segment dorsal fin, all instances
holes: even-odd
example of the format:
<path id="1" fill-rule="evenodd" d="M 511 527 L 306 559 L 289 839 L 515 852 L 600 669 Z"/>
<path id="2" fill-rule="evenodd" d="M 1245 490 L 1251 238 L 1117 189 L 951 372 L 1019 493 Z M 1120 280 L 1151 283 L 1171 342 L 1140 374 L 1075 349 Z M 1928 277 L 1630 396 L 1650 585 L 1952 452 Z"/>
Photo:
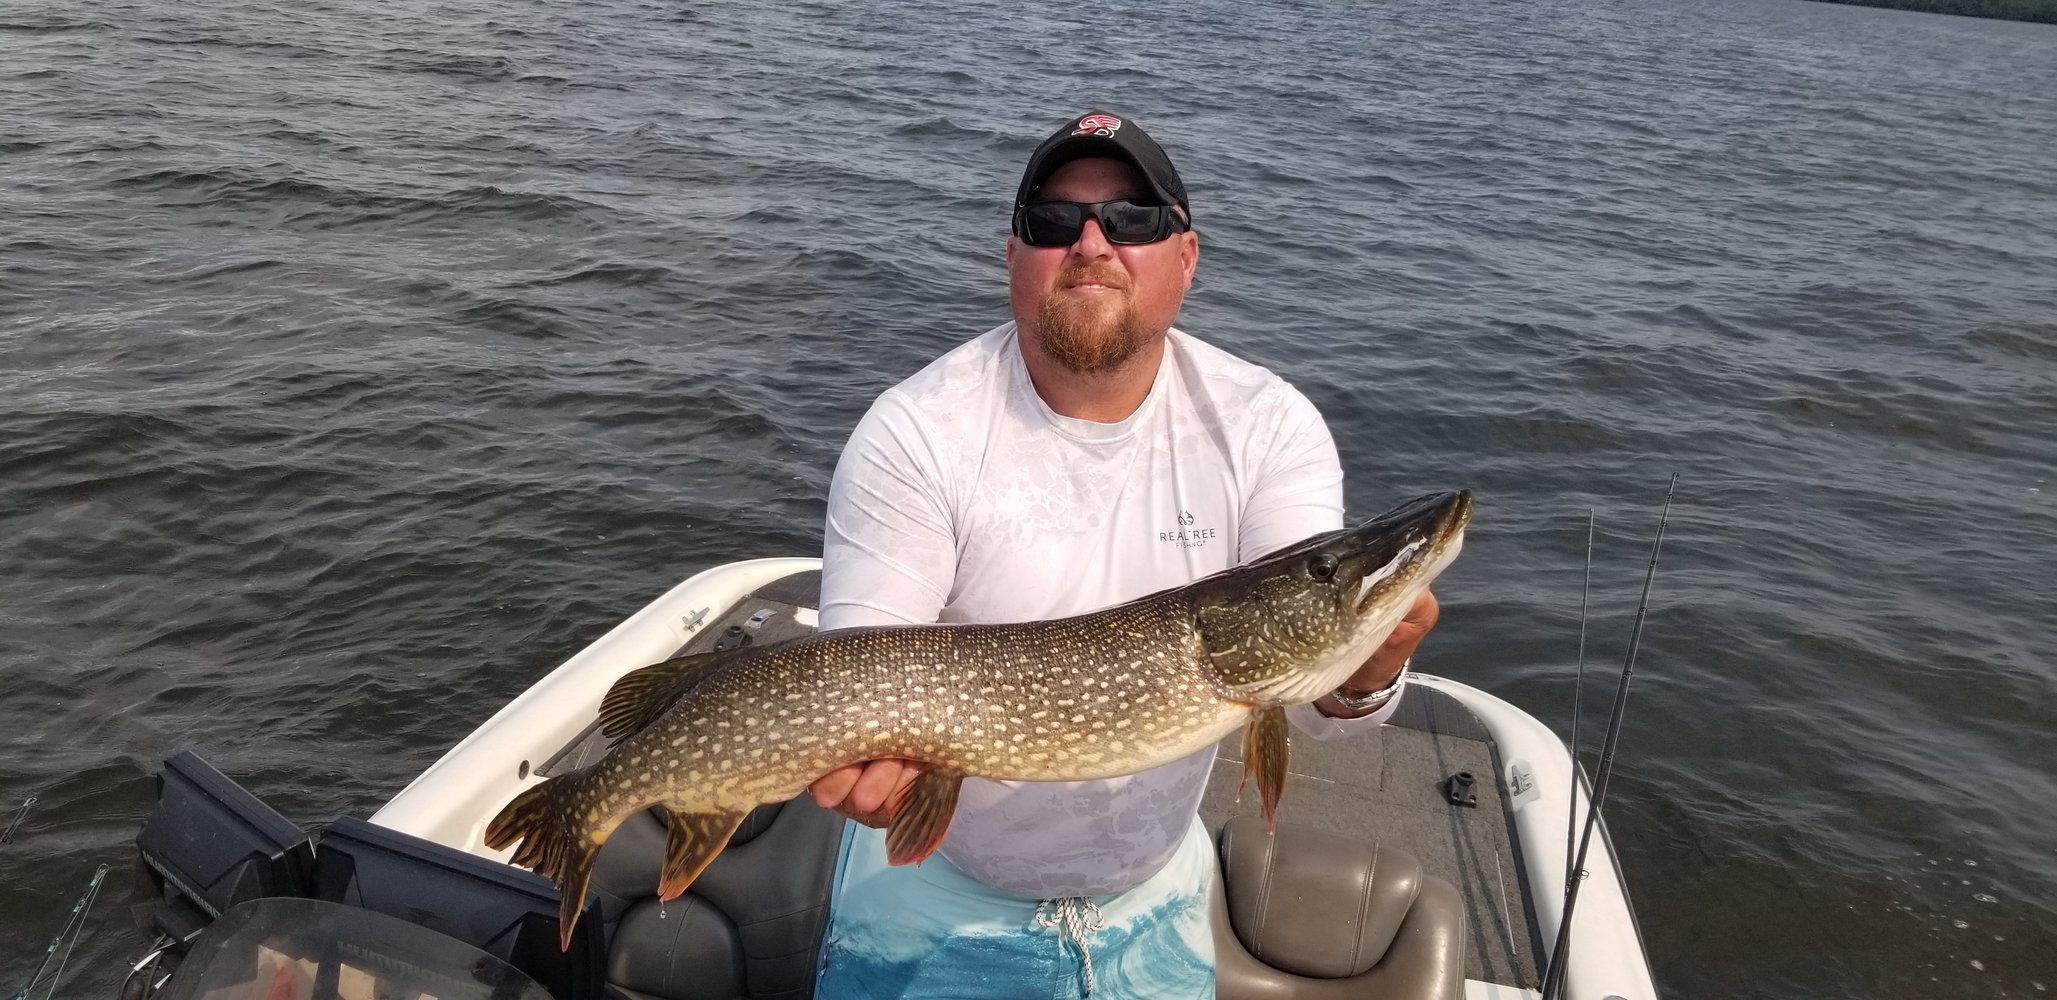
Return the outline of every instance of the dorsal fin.
<path id="1" fill-rule="evenodd" d="M 705 668 L 727 659 L 734 650 L 717 650 L 678 657 L 632 671 L 618 679 L 603 698 L 599 712 L 602 735 L 616 741 L 640 731 L 662 714 L 682 695 L 695 686 L 704 675 Z"/>

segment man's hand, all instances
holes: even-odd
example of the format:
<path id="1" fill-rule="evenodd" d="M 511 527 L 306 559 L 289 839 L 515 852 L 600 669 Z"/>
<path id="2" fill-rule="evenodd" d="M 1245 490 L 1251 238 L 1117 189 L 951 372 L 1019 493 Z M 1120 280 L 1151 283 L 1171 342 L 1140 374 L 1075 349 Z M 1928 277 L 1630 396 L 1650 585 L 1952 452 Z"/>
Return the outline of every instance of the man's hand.
<path id="1" fill-rule="evenodd" d="M 1425 589 L 1381 647 L 1340 687 L 1350 692 L 1363 693 L 1384 690 L 1394 683 L 1406 663 L 1436 623 L 1439 616 L 1439 604 L 1431 592 Z M 1349 711 L 1325 696 L 1314 703 L 1322 714 L 1339 718 L 1356 717 L 1370 713 Z"/>
<path id="2" fill-rule="evenodd" d="M 872 828 L 883 828 L 892 815 L 883 807 L 920 773 L 922 767 L 918 762 L 895 758 L 888 758 L 840 767 L 809 784 L 809 792 L 816 804 Z"/>

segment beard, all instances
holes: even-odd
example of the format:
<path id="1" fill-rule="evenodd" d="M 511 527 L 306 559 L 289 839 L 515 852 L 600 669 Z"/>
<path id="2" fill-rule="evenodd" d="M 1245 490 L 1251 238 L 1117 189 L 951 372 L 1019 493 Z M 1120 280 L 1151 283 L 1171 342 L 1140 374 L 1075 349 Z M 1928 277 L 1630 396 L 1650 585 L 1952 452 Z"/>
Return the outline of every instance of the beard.
<path id="1" fill-rule="evenodd" d="M 1132 287 L 1124 274 L 1080 266 L 1062 271 L 1050 290 L 1039 300 L 1036 321 L 1037 341 L 1043 353 L 1068 371 L 1080 375 L 1100 375 L 1121 369 L 1164 331 L 1147 330 L 1138 318 L 1129 295 Z M 1088 280 L 1119 290 L 1120 302 L 1085 301 L 1064 294 L 1065 289 Z"/>

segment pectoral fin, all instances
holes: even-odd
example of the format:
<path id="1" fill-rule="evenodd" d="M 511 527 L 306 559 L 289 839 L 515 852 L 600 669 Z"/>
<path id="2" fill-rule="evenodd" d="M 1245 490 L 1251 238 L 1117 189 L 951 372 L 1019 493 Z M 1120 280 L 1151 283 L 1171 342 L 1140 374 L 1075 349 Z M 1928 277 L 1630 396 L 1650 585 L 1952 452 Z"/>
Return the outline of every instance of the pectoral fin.
<path id="1" fill-rule="evenodd" d="M 920 862 L 936 850 L 943 841 L 954 812 L 964 775 L 960 772 L 941 769 L 924 770 L 890 802 L 891 816 L 887 826 L 886 845 L 889 865 L 899 865 Z"/>
<path id="2" fill-rule="evenodd" d="M 707 866 L 726 846 L 731 837 L 747 815 L 745 811 L 727 812 L 691 813 L 668 810 L 669 820 L 664 863 L 658 894 L 662 900 L 668 901 L 682 894 Z"/>
<path id="3" fill-rule="evenodd" d="M 1244 730 L 1242 745 L 1245 766 L 1244 782 L 1254 775 L 1257 780 L 1268 832 L 1272 829 L 1277 808 L 1287 777 L 1289 762 L 1289 727 L 1283 708 L 1265 708 L 1256 710 Z"/>
<path id="4" fill-rule="evenodd" d="M 617 741 L 642 729 L 658 717 L 705 676 L 703 669 L 728 657 L 731 651 L 721 650 L 679 657 L 637 669 L 619 678 L 604 696 L 599 712 L 602 734 Z"/>

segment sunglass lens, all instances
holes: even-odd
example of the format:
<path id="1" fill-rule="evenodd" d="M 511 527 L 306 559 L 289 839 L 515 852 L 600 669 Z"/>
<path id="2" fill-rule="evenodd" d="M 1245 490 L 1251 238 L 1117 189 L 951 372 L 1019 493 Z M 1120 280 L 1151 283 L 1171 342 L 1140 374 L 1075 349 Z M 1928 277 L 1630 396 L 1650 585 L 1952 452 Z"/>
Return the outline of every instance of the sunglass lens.
<path id="1" fill-rule="evenodd" d="M 1029 205 L 1022 213 L 1023 227 L 1022 238 L 1031 245 L 1045 247 L 1070 245 L 1079 239 L 1085 214 L 1083 206 L 1074 203 L 1046 202 Z"/>
<path id="2" fill-rule="evenodd" d="M 1140 205 L 1125 201 L 1115 201 L 1106 204 L 1100 212 L 1099 219 L 1107 237 L 1111 242 L 1123 244 L 1138 244 L 1155 242 L 1163 236 L 1160 229 L 1164 211 L 1160 206 Z"/>

